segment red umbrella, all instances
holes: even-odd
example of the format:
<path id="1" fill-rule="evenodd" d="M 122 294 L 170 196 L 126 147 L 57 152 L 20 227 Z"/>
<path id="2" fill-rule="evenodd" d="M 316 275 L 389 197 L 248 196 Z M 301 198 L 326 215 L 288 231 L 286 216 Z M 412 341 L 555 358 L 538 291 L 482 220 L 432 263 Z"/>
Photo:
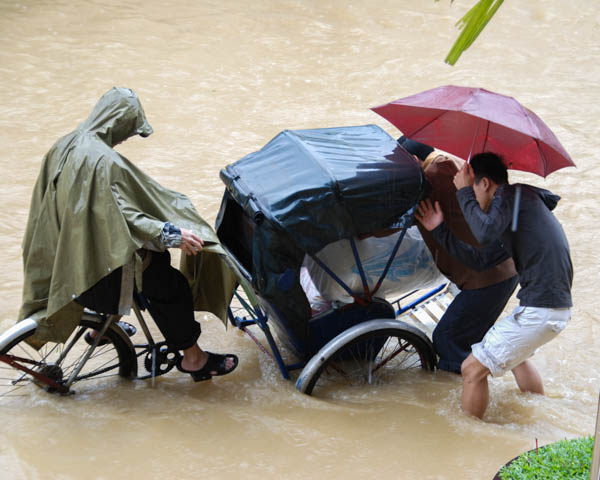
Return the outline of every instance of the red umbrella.
<path id="1" fill-rule="evenodd" d="M 372 109 L 399 129 L 406 137 L 432 146 L 466 159 L 477 153 L 491 151 L 503 156 L 509 168 L 535 173 L 544 177 L 556 170 L 575 164 L 548 126 L 534 113 L 512 98 L 483 89 L 454 86 L 443 86 L 400 99 Z"/>

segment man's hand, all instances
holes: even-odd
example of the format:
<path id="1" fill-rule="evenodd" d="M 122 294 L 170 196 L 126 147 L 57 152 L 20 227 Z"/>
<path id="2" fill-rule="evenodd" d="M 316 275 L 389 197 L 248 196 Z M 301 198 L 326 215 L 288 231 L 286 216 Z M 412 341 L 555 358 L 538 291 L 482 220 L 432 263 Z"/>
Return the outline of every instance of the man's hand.
<path id="1" fill-rule="evenodd" d="M 182 242 L 179 248 L 189 255 L 195 255 L 202 250 L 203 245 L 203 241 L 196 235 L 192 231 L 181 228 Z"/>
<path id="2" fill-rule="evenodd" d="M 475 177 L 472 167 L 466 162 L 462 169 L 456 173 L 453 180 L 454 184 L 458 190 L 465 187 L 474 185 Z"/>
<path id="3" fill-rule="evenodd" d="M 436 201 L 433 207 L 429 199 L 425 199 L 419 204 L 417 213 L 415 215 L 418 221 L 424 226 L 426 230 L 430 231 L 434 229 L 442 223 L 444 219 L 443 214 L 438 202 Z"/>

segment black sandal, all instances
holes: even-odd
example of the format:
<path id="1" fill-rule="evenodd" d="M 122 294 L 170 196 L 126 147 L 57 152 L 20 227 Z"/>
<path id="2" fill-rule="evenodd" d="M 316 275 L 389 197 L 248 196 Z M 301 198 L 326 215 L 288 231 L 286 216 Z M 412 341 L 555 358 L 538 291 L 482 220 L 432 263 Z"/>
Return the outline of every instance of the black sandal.
<path id="1" fill-rule="evenodd" d="M 133 336 L 137 331 L 135 326 L 127 322 L 119 321 L 115 323 L 117 323 L 125 332 L 129 337 Z M 89 345 L 93 345 L 95 338 L 91 334 L 91 330 L 85 333 L 84 339 Z M 107 344 L 111 341 L 106 337 L 104 337 L 99 341 L 98 346 L 102 346 Z"/>
<path id="2" fill-rule="evenodd" d="M 220 376 L 228 374 L 234 371 L 238 364 L 238 357 L 233 354 L 224 354 L 224 355 L 207 352 L 208 358 L 206 364 L 200 369 L 192 371 L 183 368 L 181 364 L 183 360 L 183 356 L 179 358 L 176 365 L 177 369 L 181 372 L 190 374 L 195 382 L 197 382 L 211 379 L 214 376 Z M 227 358 L 233 358 L 234 362 L 233 366 L 227 370 L 226 363 Z"/>

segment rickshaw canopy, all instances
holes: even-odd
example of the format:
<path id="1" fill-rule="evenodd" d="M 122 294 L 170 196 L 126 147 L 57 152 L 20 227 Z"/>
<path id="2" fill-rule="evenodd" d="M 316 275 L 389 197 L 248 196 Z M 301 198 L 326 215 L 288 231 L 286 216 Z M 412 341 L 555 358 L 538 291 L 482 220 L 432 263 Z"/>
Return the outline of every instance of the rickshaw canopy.
<path id="1" fill-rule="evenodd" d="M 224 168 L 220 173 L 226 189 L 216 224 L 218 236 L 223 244 L 249 276 L 261 304 L 269 313 L 276 327 L 286 331 L 281 338 L 288 338 L 295 352 L 310 353 L 315 343 L 310 328 L 311 308 L 299 281 L 300 271 L 306 254 L 315 254 L 325 246 L 339 240 L 358 237 L 405 224 L 403 217 L 421 198 L 427 185 L 419 162 L 382 129 L 373 125 L 305 130 L 283 131 L 261 149 Z"/>
<path id="2" fill-rule="evenodd" d="M 261 149 L 228 166 L 221 171 L 221 177 L 232 197 L 256 223 L 267 220 L 289 234 L 304 252 L 315 253 L 326 245 L 337 240 L 364 235 L 391 226 L 418 201 L 424 186 L 424 177 L 417 161 L 380 127 L 372 125 L 287 131 L 280 133 Z"/>

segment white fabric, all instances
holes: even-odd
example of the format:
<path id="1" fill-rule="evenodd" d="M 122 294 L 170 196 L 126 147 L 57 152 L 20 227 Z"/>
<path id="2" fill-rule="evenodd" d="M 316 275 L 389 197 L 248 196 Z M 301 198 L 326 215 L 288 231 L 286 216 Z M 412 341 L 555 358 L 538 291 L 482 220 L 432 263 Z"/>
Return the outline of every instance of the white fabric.
<path id="1" fill-rule="evenodd" d="M 472 352 L 475 358 L 491 371 L 492 376 L 498 377 L 517 366 L 535 353 L 536 349 L 556 337 L 566 326 L 571 314 L 571 308 L 557 309 L 519 306 L 515 308 L 511 314 L 496 322 L 479 343 L 472 345 Z"/>
<path id="2" fill-rule="evenodd" d="M 402 294 L 417 289 L 434 287 L 448 280 L 439 271 L 417 227 L 413 227 L 408 229 L 383 283 L 376 296 L 389 298 L 393 300 Z M 355 300 L 316 263 L 307 254 L 303 263 L 300 278 L 301 284 L 314 311 L 321 311 L 330 307 L 332 302 L 351 303 Z M 385 237 L 369 237 L 355 242 L 369 286 L 372 290 L 382 273 L 400 234 L 399 232 Z M 362 294 L 363 288 L 361 278 L 348 240 L 341 240 L 330 244 L 317 253 L 317 257 L 322 261 L 355 293 Z"/>

